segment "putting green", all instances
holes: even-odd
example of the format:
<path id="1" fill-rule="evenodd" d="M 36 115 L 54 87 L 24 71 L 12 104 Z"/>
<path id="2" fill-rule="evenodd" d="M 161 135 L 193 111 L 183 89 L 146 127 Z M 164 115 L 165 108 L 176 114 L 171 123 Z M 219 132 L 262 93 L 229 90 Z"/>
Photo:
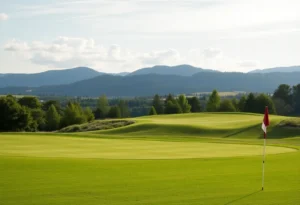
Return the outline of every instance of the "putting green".
<path id="1" fill-rule="evenodd" d="M 226 144 L 221 143 L 193 142 L 178 142 L 156 141 L 117 139 L 104 139 L 78 138 L 58 136 L 20 135 L 1 135 L 0 140 L 1 148 L 0 155 L 7 156 L 45 157 L 58 158 L 88 158 L 111 159 L 173 159 L 196 158 L 232 157 L 237 156 L 247 156 L 262 155 L 262 146 L 258 145 Z M 275 154 L 295 151 L 294 149 L 282 147 L 267 146 L 266 151 L 267 154 Z"/>

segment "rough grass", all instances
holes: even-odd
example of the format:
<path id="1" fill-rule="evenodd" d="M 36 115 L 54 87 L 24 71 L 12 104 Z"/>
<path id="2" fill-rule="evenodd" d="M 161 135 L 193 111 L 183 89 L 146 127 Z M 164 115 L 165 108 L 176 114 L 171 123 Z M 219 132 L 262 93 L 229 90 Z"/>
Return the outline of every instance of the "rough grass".
<path id="1" fill-rule="evenodd" d="M 106 130 L 121 127 L 133 124 L 135 122 L 132 120 L 98 120 L 91 122 L 78 125 L 73 125 L 63 128 L 57 132 L 83 132 L 99 130 Z"/>
<path id="2" fill-rule="evenodd" d="M 181 205 L 206 204 L 210 205 L 225 204 L 295 205 L 300 203 L 300 151 L 300 133 L 298 129 L 291 129 L 279 126 L 280 122 L 288 118 L 270 115 L 271 125 L 268 129 L 267 145 L 274 144 L 278 147 L 267 146 L 265 177 L 265 190 L 261 192 L 262 157 L 256 155 L 261 154 L 263 141 L 261 127 L 262 115 L 232 114 L 197 114 L 158 116 L 137 118 L 135 124 L 110 130 L 93 132 L 44 134 L 39 133 L 29 134 L 0 133 L 0 204 L 11 205 L 23 205 L 46 204 L 61 205 L 68 204 L 105 205 L 109 204 L 118 205 L 151 205 L 155 204 L 172 205 Z M 292 147 L 297 149 L 292 152 L 278 153 L 283 151 L 291 150 L 282 147 Z M 190 159 L 179 159 L 183 156 Z M 276 148 L 276 153 L 271 153 Z"/>
<path id="3" fill-rule="evenodd" d="M 292 118 L 286 119 L 280 122 L 279 126 L 281 127 L 294 128 L 300 128 L 300 117 L 296 118 Z"/>

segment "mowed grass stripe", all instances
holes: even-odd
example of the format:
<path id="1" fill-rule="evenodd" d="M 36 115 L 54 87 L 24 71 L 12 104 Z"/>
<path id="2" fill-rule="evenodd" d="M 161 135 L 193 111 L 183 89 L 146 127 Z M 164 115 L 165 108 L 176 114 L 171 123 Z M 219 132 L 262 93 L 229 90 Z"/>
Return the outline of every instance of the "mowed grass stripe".
<path id="1" fill-rule="evenodd" d="M 31 136 L 17 135 L 2 135 L 0 137 L 0 142 L 1 146 L 0 155 L 13 156 L 44 157 L 90 158 L 115 159 L 174 159 L 197 158 L 227 157 L 260 155 L 262 152 L 262 146 L 256 145 L 228 144 L 215 143 L 197 142 L 178 142 L 134 140 L 120 139 L 101 139 L 79 138 L 75 138 L 55 136 L 42 136 L 35 135 Z M 283 147 L 279 147 L 267 146 L 267 154 L 275 154 L 295 151 L 294 149 Z"/>
<path id="2" fill-rule="evenodd" d="M 151 205 L 155 204 L 162 205 L 186 205 L 207 204 L 211 205 L 226 204 L 295 205 L 300 201 L 299 190 L 299 160 L 299 151 L 282 155 L 271 155 L 267 156 L 265 191 L 261 192 L 261 157 L 196 159 L 174 160 L 117 160 L 83 159 L 18 158 L 0 156 L 0 174 L 3 178 L 0 182 L 0 198 L 2 203 L 6 205 L 17 205 L 50 204 L 61 205 L 68 204 L 79 205 L 83 204 L 94 205 L 100 204 L 127 205 Z"/>

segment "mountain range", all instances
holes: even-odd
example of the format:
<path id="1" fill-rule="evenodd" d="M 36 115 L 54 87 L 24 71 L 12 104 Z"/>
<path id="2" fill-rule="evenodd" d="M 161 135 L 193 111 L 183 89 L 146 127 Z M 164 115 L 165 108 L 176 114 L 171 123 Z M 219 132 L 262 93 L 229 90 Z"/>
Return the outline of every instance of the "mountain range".
<path id="1" fill-rule="evenodd" d="M 294 73 L 270 73 L 266 74 L 258 73 L 237 73 L 205 72 L 201 72 L 190 76 L 168 75 L 163 75 L 153 74 L 125 76 L 101 75 L 94 78 L 69 84 L 52 86 L 30 87 L 12 87 L 0 88 L 0 94 L 27 94 L 38 95 L 81 96 L 86 96 L 95 97 L 104 94 L 110 97 L 124 97 L 147 96 L 152 96 L 157 93 L 157 94 L 164 95 L 169 93 L 178 94 L 182 93 L 207 92 L 216 89 L 219 91 L 234 91 L 257 92 L 273 92 L 282 83 L 294 85 L 300 83 L 300 72 Z"/>
<path id="2" fill-rule="evenodd" d="M 175 67 L 163 66 L 156 66 L 149 68 L 144 68 L 131 73 L 122 73 L 112 74 L 102 73 L 86 67 L 80 67 L 72 69 L 50 71 L 34 74 L 0 74 L 0 94 L 23 94 L 46 95 L 90 96 L 98 96 L 104 94 L 110 97 L 141 96 L 150 96 L 155 94 L 182 93 L 207 92 L 216 89 L 220 91 L 235 91 L 258 92 L 272 92 L 276 89 L 278 85 L 284 83 L 292 85 L 300 83 L 300 66 L 275 68 L 263 70 L 258 70 L 247 73 L 229 72 L 221 72 L 213 70 L 199 68 L 188 65 L 173 66 Z"/>
<path id="3" fill-rule="evenodd" d="M 100 75 L 103 74 L 90 68 L 82 67 L 78 67 L 76 68 L 61 70 L 50 70 L 45 72 L 30 74 L 0 74 L 0 87 L 19 86 L 26 86 L 35 87 L 47 85 L 54 85 L 67 84 L 87 79 L 95 77 Z"/>
<path id="4" fill-rule="evenodd" d="M 204 72 L 221 72 L 216 70 L 206 69 L 196 67 L 189 65 L 167 66 L 162 65 L 158 65 L 153 67 L 143 68 L 130 73 L 129 72 L 115 73 L 109 73 L 99 72 L 93 69 L 86 67 L 79 67 L 70 69 L 58 70 L 50 70 L 45 72 L 30 74 L 24 74 L 20 73 L 16 74 L 0 74 L 0 88 L 13 86 L 16 87 L 36 87 L 50 85 L 57 85 L 68 84 L 84 80 L 89 79 L 102 75 L 126 76 L 141 75 L 151 74 L 168 75 L 191 76 L 197 73 Z M 257 70 L 250 71 L 249 73 L 261 73 L 284 72 L 300 72 L 300 66 L 293 66 L 289 67 L 280 67 L 272 68 Z"/>
<path id="5" fill-rule="evenodd" d="M 279 72 L 300 72 L 300 66 L 291 66 L 289 67 L 277 67 L 273 68 L 261 69 L 254 70 L 249 72 L 250 73 L 264 73 Z"/>

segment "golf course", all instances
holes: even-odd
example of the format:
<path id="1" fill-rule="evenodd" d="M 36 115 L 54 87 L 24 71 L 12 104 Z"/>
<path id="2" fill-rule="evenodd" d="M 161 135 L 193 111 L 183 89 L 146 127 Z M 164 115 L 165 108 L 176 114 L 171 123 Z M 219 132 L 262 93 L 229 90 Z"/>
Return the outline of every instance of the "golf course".
<path id="1" fill-rule="evenodd" d="M 262 114 L 236 113 L 192 113 L 186 114 L 161 115 L 130 118 L 135 123 L 112 129 L 83 132 L 44 132 L 28 133 L 24 132 L 8 133 L 0 133 L 0 205 L 63 205 L 67 204 L 78 205 L 158 205 L 190 205 L 194 204 L 223 205 L 231 204 L 290 205 L 300 205 L 300 127 L 288 126 L 287 121 L 297 121 L 297 117 L 289 117 L 270 115 L 270 123 L 268 127 L 265 166 L 265 186 L 262 192 L 262 170 L 263 132 L 261 126 L 263 118 Z"/>

